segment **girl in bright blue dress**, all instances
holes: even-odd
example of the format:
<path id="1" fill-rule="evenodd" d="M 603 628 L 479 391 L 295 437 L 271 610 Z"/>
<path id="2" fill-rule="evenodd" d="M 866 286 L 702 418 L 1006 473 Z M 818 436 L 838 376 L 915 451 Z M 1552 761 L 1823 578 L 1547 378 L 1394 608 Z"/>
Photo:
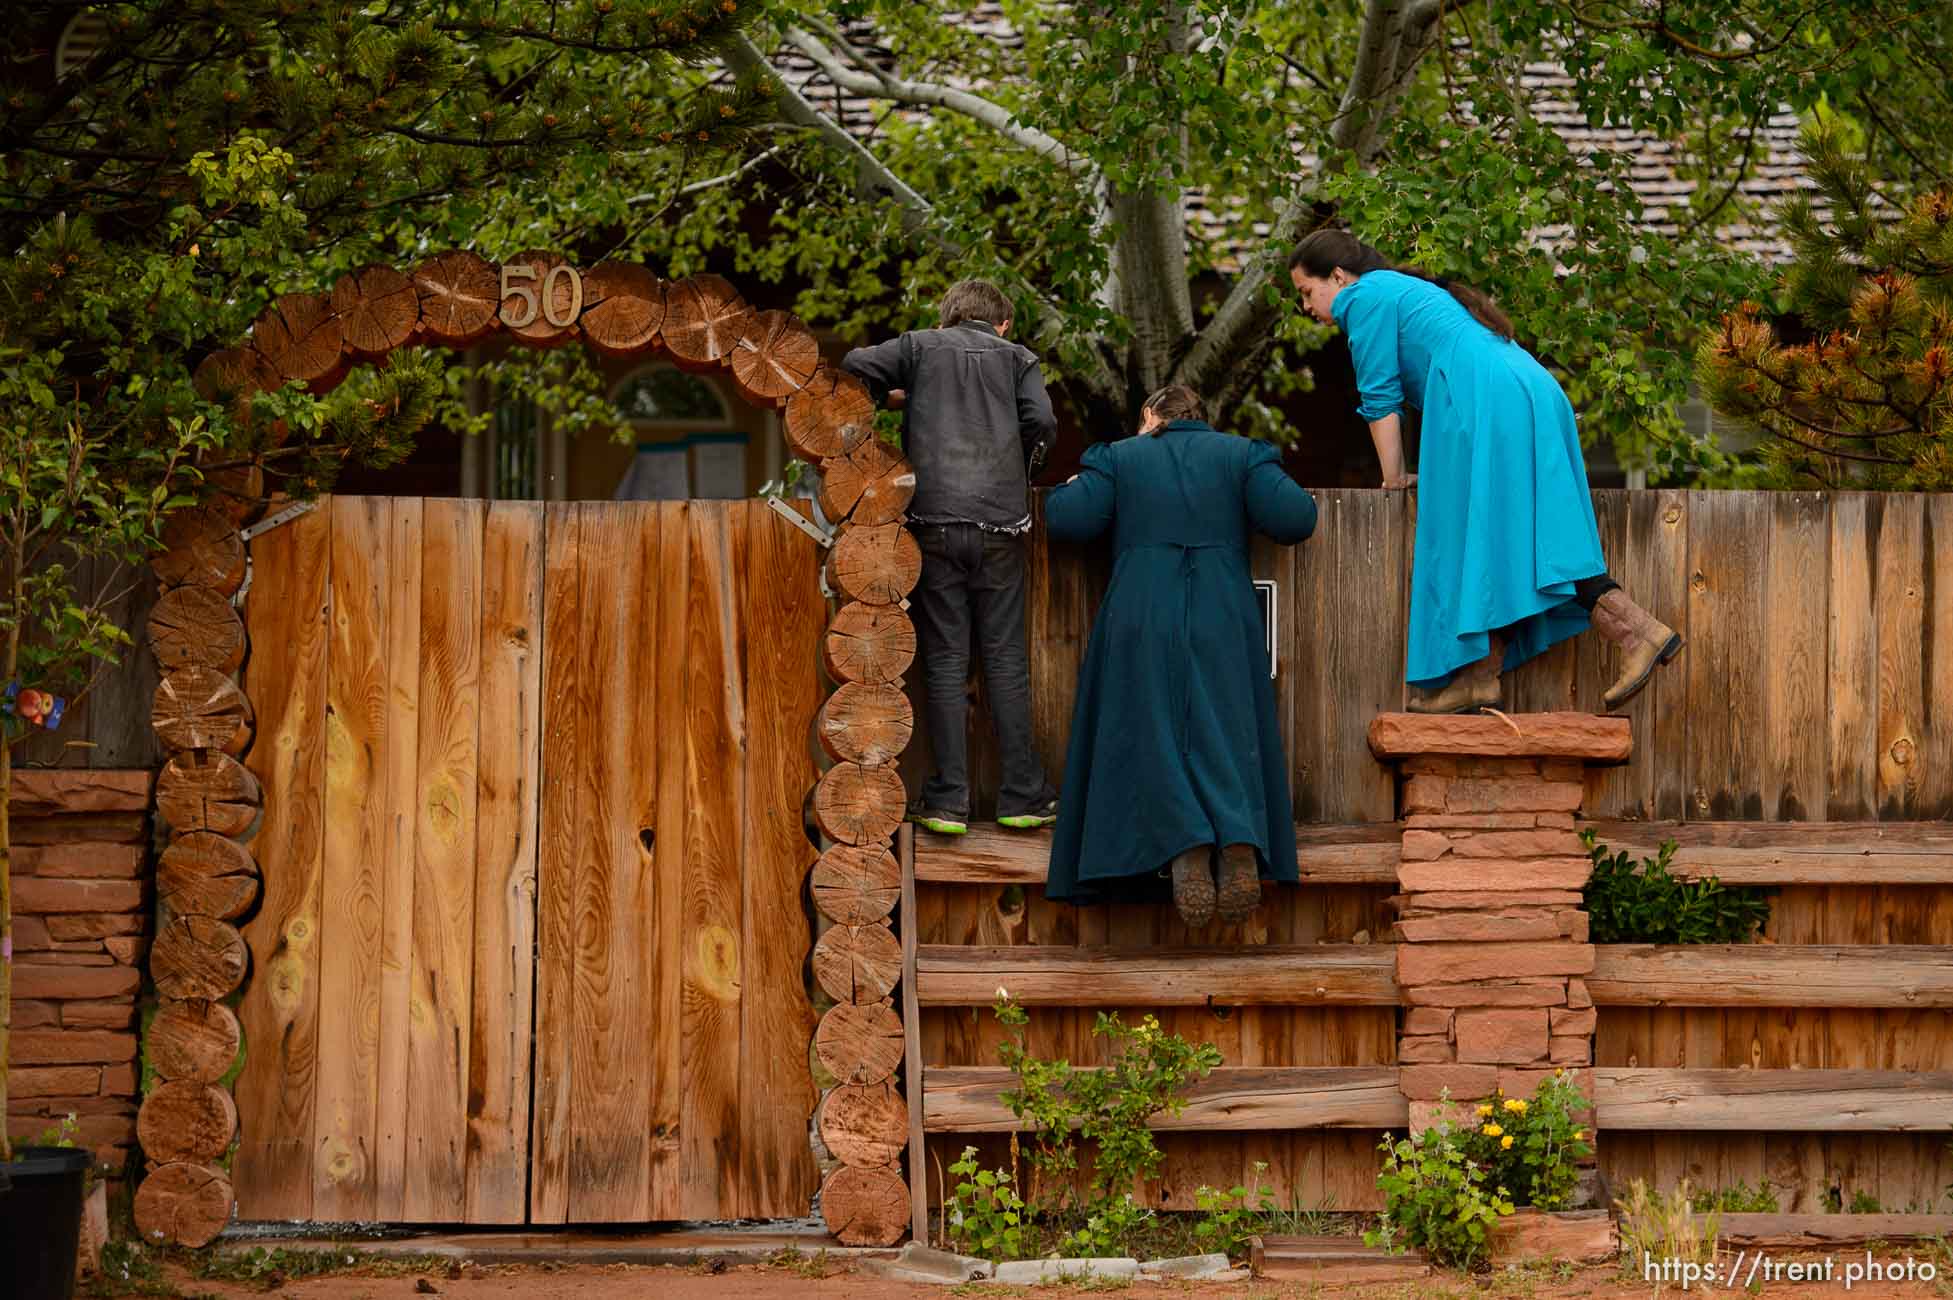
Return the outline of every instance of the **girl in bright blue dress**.
<path id="1" fill-rule="evenodd" d="M 1290 260 L 1291 279 L 1313 316 L 1342 327 L 1354 361 L 1362 416 L 1368 421 L 1387 489 L 1416 485 L 1419 495 L 1405 680 L 1427 692 L 1409 705 L 1416 712 L 1462 712 L 1500 704 L 1499 675 L 1591 625 L 1623 649 L 1623 670 L 1604 698 L 1610 710 L 1623 703 L 1682 648 L 1681 638 L 1632 601 L 1606 573 L 1573 408 L 1552 375 L 1512 338 L 1511 323 L 1484 294 L 1390 266 L 1375 250 L 1344 231 L 1320 230 L 1301 240 Z M 1408 405 L 1421 411 L 1419 473 L 1405 472 L 1400 413 Z"/>

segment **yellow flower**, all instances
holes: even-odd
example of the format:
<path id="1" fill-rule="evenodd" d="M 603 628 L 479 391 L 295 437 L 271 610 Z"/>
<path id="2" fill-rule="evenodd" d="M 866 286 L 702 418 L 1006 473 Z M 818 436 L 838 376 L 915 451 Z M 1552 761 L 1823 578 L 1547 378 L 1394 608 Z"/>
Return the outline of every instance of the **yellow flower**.
<path id="1" fill-rule="evenodd" d="M 1489 1104 L 1482 1104 L 1477 1107 L 1477 1114 L 1481 1117 L 1489 1117 L 1493 1111 L 1493 1107 Z"/>
<path id="2" fill-rule="evenodd" d="M 1584 1140 L 1584 1129 L 1580 1130 L 1575 1130 L 1572 1136 L 1575 1141 Z"/>
<path id="3" fill-rule="evenodd" d="M 1509 1099 L 1504 1104 L 1504 1108 L 1509 1112 L 1522 1114 L 1527 1110 L 1528 1102 L 1518 1099 Z"/>
<path id="4" fill-rule="evenodd" d="M 1500 1136 L 1503 1132 L 1502 1127 L 1495 1123 L 1484 1125 L 1481 1131 L 1485 1136 Z"/>
<path id="5" fill-rule="evenodd" d="M 1514 1138 L 1508 1135 L 1502 1138 L 1501 1144 L 1501 1149 L 1509 1149 L 1513 1146 Z"/>

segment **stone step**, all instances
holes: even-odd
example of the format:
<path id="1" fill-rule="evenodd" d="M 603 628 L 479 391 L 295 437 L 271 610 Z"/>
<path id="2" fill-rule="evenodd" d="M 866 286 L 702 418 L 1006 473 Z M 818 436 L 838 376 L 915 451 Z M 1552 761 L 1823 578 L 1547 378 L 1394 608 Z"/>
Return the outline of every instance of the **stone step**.
<path id="1" fill-rule="evenodd" d="M 1273 1280 L 1290 1280 L 1324 1284 L 1390 1282 L 1425 1277 L 1432 1271 L 1420 1251 L 1397 1255 L 1364 1244 L 1360 1237 L 1310 1235 L 1306 1236 L 1270 1236 L 1253 1239 L 1250 1246 L 1253 1276 Z"/>

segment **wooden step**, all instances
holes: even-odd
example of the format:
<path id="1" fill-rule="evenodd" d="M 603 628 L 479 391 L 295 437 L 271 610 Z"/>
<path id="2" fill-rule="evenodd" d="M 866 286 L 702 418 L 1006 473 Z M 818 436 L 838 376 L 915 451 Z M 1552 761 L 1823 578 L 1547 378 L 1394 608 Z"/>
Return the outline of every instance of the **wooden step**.
<path id="1" fill-rule="evenodd" d="M 1933 886 L 1953 884 L 1953 829 L 1945 823 L 1700 823 L 1597 821 L 1579 823 L 1611 850 L 1652 859 L 1665 839 L 1680 845 L 1670 870 L 1680 878 L 1718 877 L 1725 885 L 1860 886 L 1870 884 Z M 1046 878 L 1051 837 L 975 825 L 966 836 L 917 835 L 916 879 L 932 883 L 1043 885 Z M 1334 825 L 1297 824 L 1297 867 L 1304 886 L 1396 885 L 1402 824 L 1380 822 Z"/>
<path id="2" fill-rule="evenodd" d="M 1269 1236 L 1250 1239 L 1251 1266 L 1254 1277 L 1325 1284 L 1379 1283 L 1409 1280 L 1430 1275 L 1431 1268 L 1419 1250 L 1396 1256 L 1381 1247 L 1366 1246 L 1358 1236 Z"/>
<path id="3" fill-rule="evenodd" d="M 1393 1067 L 1220 1067 L 1188 1089 L 1186 1108 L 1178 1115 L 1159 1114 L 1148 1126 L 1158 1130 L 1257 1130 L 1331 1127 L 1398 1128 L 1408 1124 L 1408 1104 L 1398 1088 L 1399 1068 Z M 1015 1072 L 999 1067 L 929 1067 L 923 1073 L 924 1129 L 934 1132 L 1003 1132 L 1023 1127 L 1000 1098 L 1003 1091 L 1018 1086 Z"/>
<path id="4" fill-rule="evenodd" d="M 916 986 L 921 1006 L 989 1006 L 1003 988 L 1017 1004 L 1075 1007 L 1305 1005 L 1399 1005 L 1394 945 L 1269 945 L 1250 948 L 1075 947 L 919 945 Z"/>

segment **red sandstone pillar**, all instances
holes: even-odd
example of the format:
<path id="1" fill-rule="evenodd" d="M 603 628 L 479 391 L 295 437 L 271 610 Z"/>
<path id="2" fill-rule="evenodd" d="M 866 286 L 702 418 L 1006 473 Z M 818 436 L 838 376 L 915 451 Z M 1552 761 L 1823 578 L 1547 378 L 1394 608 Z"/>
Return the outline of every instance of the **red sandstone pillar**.
<path id="1" fill-rule="evenodd" d="M 1583 978 L 1595 964 L 1581 895 L 1592 867 L 1575 831 L 1587 765 L 1620 763 L 1631 753 L 1631 731 L 1627 719 L 1563 713 L 1473 716 L 1378 715 L 1368 731 L 1373 753 L 1399 767 L 1403 825 L 1396 976 L 1406 1002 L 1399 1047 L 1400 1087 L 1410 1104 L 1413 1131 L 1431 1121 L 1441 1092 L 1456 1102 L 1477 1101 L 1502 1088 L 1507 1096 L 1530 1096 L 1542 1076 L 1559 1068 L 1574 1071 L 1583 1094 L 1593 1099 L 1592 1042 L 1596 1018 Z"/>

